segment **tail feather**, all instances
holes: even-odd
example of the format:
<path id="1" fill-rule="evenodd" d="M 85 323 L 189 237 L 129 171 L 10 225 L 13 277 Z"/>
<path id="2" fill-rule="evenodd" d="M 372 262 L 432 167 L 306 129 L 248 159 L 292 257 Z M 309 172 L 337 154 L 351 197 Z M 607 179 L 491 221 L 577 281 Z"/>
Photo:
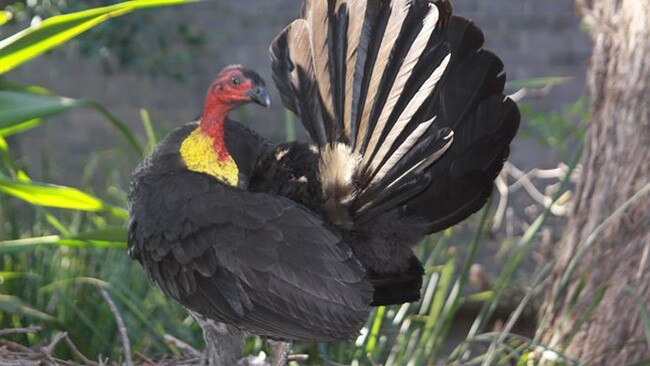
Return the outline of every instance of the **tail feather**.
<path id="1" fill-rule="evenodd" d="M 334 60 L 329 57 L 333 56 L 330 51 L 335 48 L 336 38 L 331 36 L 330 29 L 332 25 L 330 19 L 330 8 L 337 2 L 332 0 L 328 1 L 318 0 L 305 0 L 303 11 L 303 17 L 306 21 L 309 29 L 309 35 L 311 54 L 314 70 L 314 75 L 320 96 L 324 123 L 328 142 L 332 142 L 332 135 L 336 134 L 338 125 L 335 121 L 338 117 L 335 112 L 334 105 L 335 96 L 332 87 L 333 75 L 336 69 Z"/>
<path id="2" fill-rule="evenodd" d="M 385 103 L 382 107 L 377 121 L 370 136 L 367 148 L 367 151 L 375 151 L 380 135 L 384 128 L 387 127 L 387 122 L 403 92 L 411 76 L 424 48 L 435 29 L 438 18 L 438 9 L 434 6 L 430 4 L 427 14 L 424 19 L 422 27 L 414 41 L 406 54 L 391 86 Z M 409 104 L 413 109 L 413 106 L 418 107 L 431 90 L 422 89 L 419 98 L 414 97 Z M 367 164 L 370 156 L 375 154 L 365 154 L 363 162 Z M 411 121 L 409 117 L 405 122 Z M 395 56 L 393 60 L 398 59 Z"/>
<path id="3" fill-rule="evenodd" d="M 346 0 L 339 0 L 333 4 L 334 8 L 330 10 L 332 16 L 329 17 L 329 38 L 332 40 L 329 42 L 330 66 L 332 85 L 332 90 L 334 113 L 338 122 L 332 123 L 336 126 L 336 130 L 332 131 L 331 136 L 344 136 L 346 132 L 344 110 L 347 79 L 346 75 L 347 71 L 347 49 L 352 46 L 348 44 L 348 34 L 349 20 L 347 15 L 349 10 Z M 336 140 L 329 142 L 336 142 Z"/>
<path id="4" fill-rule="evenodd" d="M 499 173 L 509 153 L 508 145 L 515 134 L 518 127 L 520 116 L 515 103 L 508 99 L 504 100 L 502 96 L 495 95 L 481 103 L 471 116 L 464 118 L 455 131 L 456 136 L 463 135 L 462 139 L 455 139 L 448 152 L 426 171 L 436 178 L 421 194 L 404 206 L 404 211 L 410 215 L 426 219 L 428 232 L 436 232 L 456 224 L 478 210 L 484 205 L 492 191 L 492 182 Z M 494 121 L 490 128 L 483 125 L 485 121 Z"/>
<path id="5" fill-rule="evenodd" d="M 406 197 L 410 198 L 424 189 L 430 184 L 431 174 L 425 175 L 420 174 L 448 150 L 452 144 L 453 132 L 446 128 L 441 128 L 437 133 L 422 140 L 408 152 L 382 180 L 370 185 L 370 188 L 361 193 L 355 201 L 352 209 L 357 213 L 359 221 L 367 221 L 383 211 L 393 208 L 403 202 Z M 396 192 L 405 192 L 400 195 Z"/>
<path id="6" fill-rule="evenodd" d="M 315 77 L 309 37 L 310 32 L 308 25 L 304 19 L 298 19 L 293 22 L 276 37 L 271 47 L 271 52 L 273 79 L 280 92 L 284 105 L 300 118 L 311 137 L 318 144 L 323 147 L 326 142 L 325 124 L 322 116 L 320 98 Z"/>
<path id="7" fill-rule="evenodd" d="M 501 168 L 519 121 L 516 105 L 503 96 L 505 77 L 502 62 L 493 54 L 482 49 L 484 35 L 472 22 L 451 15 L 451 7 L 447 0 L 305 0 L 302 19 L 293 23 L 277 37 L 272 46 L 273 76 L 286 106 L 300 117 L 310 135 L 331 161 L 349 160 L 354 163 L 331 166 L 321 161 L 322 178 L 342 181 L 323 183 L 325 197 L 343 197 L 337 205 L 345 207 L 352 219 L 361 222 L 398 208 L 405 214 L 422 218 L 432 231 L 460 221 L 480 208 L 491 191 L 492 181 Z M 329 187 L 336 187 L 336 191 L 328 192 Z"/>
<path id="8" fill-rule="evenodd" d="M 432 73 L 413 98 L 409 102 L 407 106 L 394 124 L 385 130 L 389 133 L 383 141 L 382 145 L 375 150 L 374 145 L 372 151 L 365 156 L 373 156 L 375 160 L 363 168 L 367 170 L 374 171 L 379 167 L 379 162 L 388 155 L 386 154 L 402 131 L 403 131 L 407 124 L 412 123 L 413 117 L 417 111 L 428 98 L 433 91 L 443 74 L 449 59 L 448 55 L 439 67 Z"/>
<path id="9" fill-rule="evenodd" d="M 356 148 L 360 142 L 359 137 L 365 135 L 365 128 L 362 133 L 361 127 L 363 116 L 363 112 L 367 103 L 369 87 L 372 80 L 373 70 L 383 38 L 378 35 L 384 35 L 391 14 L 390 3 L 384 0 L 366 2 L 366 10 L 363 22 L 362 32 L 359 40 L 358 55 L 355 67 L 354 86 L 352 90 L 351 123 L 350 139 L 349 144 Z"/>
<path id="10" fill-rule="evenodd" d="M 347 27 L 347 45 L 346 54 L 345 89 L 343 121 L 343 135 L 346 137 L 341 141 L 354 146 L 354 141 L 351 140 L 357 130 L 352 130 L 357 113 L 352 111 L 358 107 L 358 100 L 354 99 L 354 95 L 359 93 L 360 83 L 355 81 L 361 80 L 359 73 L 363 72 L 363 66 L 366 60 L 368 47 L 372 36 L 372 22 L 364 19 L 376 17 L 376 6 L 369 5 L 364 1 L 357 0 L 348 2 L 349 16 Z"/>
<path id="11" fill-rule="evenodd" d="M 405 19 L 408 13 L 409 5 L 409 0 L 396 0 L 390 4 L 390 14 L 387 20 L 382 37 L 380 39 L 378 33 L 373 35 L 382 41 L 381 42 L 376 54 L 369 60 L 373 63 L 365 66 L 366 71 L 369 75 L 369 82 L 365 90 L 365 102 L 360 117 L 359 126 L 356 139 L 355 151 L 363 153 L 368 134 L 371 130 L 370 124 L 372 123 L 371 118 L 374 110 L 378 104 L 378 96 L 381 90 L 380 86 L 382 82 L 386 77 L 384 72 L 391 58 L 391 53 L 399 35 Z"/>

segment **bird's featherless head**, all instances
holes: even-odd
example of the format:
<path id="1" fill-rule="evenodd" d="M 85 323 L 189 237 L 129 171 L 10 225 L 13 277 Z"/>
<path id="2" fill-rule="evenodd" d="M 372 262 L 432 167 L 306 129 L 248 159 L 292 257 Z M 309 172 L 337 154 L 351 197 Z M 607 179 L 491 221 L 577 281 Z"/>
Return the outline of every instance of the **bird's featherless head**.
<path id="1" fill-rule="evenodd" d="M 221 70 L 210 86 L 205 98 L 205 102 L 200 124 L 201 131 L 212 138 L 215 149 L 222 158 L 227 155 L 227 151 L 224 140 L 224 124 L 229 111 L 237 107 L 250 102 L 256 103 L 266 107 L 270 107 L 270 98 L 263 79 L 254 71 L 248 69 L 240 65 L 230 65 Z"/>
<path id="2" fill-rule="evenodd" d="M 248 69 L 240 65 L 230 65 L 223 69 L 217 76 L 210 86 L 205 99 L 204 116 L 213 114 L 215 112 L 226 113 L 232 109 L 244 104 L 251 102 L 267 107 L 270 107 L 270 97 L 266 88 L 264 80 L 254 71 Z"/>

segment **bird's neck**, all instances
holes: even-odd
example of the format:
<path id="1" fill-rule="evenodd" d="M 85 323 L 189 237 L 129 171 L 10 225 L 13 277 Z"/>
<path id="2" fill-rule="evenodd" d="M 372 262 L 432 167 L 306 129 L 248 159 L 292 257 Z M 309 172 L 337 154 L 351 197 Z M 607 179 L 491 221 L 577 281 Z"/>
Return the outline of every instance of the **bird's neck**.
<path id="1" fill-rule="evenodd" d="M 227 148 L 225 140 L 225 124 L 228 114 L 232 107 L 228 105 L 217 103 L 206 103 L 200 123 L 200 131 L 211 138 L 214 151 L 220 161 L 225 161 L 231 158 Z"/>
<path id="2" fill-rule="evenodd" d="M 179 153 L 188 170 L 200 173 L 211 175 L 223 183 L 229 185 L 237 187 L 239 183 L 239 171 L 236 163 L 229 153 L 225 141 L 225 124 L 229 108 L 206 108 L 200 122 L 200 126 L 190 133 L 181 144 Z"/>

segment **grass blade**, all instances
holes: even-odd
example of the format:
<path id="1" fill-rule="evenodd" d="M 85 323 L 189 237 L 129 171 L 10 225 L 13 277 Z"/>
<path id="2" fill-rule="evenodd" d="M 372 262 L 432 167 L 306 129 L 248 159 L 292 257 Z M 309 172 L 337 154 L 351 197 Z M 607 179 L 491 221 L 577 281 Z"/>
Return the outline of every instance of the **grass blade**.
<path id="1" fill-rule="evenodd" d="M 0 26 L 4 25 L 5 24 L 10 20 L 12 19 L 12 13 L 8 11 L 0 11 Z"/>
<path id="2" fill-rule="evenodd" d="M 293 114 L 293 113 L 286 109 L 285 110 L 285 134 L 286 140 L 287 142 L 291 142 L 296 141 L 296 131 L 295 118 Z"/>
<path id="3" fill-rule="evenodd" d="M 0 294 L 0 310 L 12 314 L 23 315 L 36 318 L 48 322 L 56 322 L 56 318 L 55 318 L 50 315 L 26 305 L 24 303 L 21 299 L 15 296 Z"/>
<path id="4" fill-rule="evenodd" d="M 127 245 L 126 242 L 127 236 L 126 229 L 121 227 L 110 227 L 104 229 L 82 233 L 75 236 L 67 236 L 53 235 L 13 240 L 0 241 L 0 253 L 8 253 L 26 250 L 31 250 L 36 247 L 47 245 L 54 246 L 89 247 L 126 249 Z"/>
<path id="5" fill-rule="evenodd" d="M 649 182 L 636 193 L 597 226 L 586 239 L 583 245 L 580 245 L 576 253 L 572 258 L 562 276 L 558 293 L 562 293 L 570 283 L 570 280 L 578 265 L 584 256 L 596 241 L 600 235 L 608 226 L 611 222 L 620 216 L 630 207 L 645 195 L 650 193 L 650 184 Z"/>
<path id="6" fill-rule="evenodd" d="M 574 79 L 571 77 L 539 77 L 537 78 L 532 78 L 517 80 L 510 81 L 506 83 L 506 87 L 508 90 L 526 88 L 542 88 L 546 87 L 559 85 L 566 84 L 572 81 Z"/>
<path id="7" fill-rule="evenodd" d="M 140 114 L 141 118 L 146 134 L 148 143 L 147 150 L 150 151 L 157 145 L 157 140 L 148 110 L 143 108 L 144 109 L 140 109 Z"/>
<path id="8" fill-rule="evenodd" d="M 95 212 L 102 211 L 108 212 L 117 217 L 122 218 L 128 218 L 128 213 L 124 209 L 112 206 L 95 197 L 74 188 L 49 184 L 25 182 L 21 182 L 0 178 L 0 191 L 6 194 L 17 198 L 37 206 L 51 207 Z"/>
<path id="9" fill-rule="evenodd" d="M 574 324 L 571 330 L 568 334 L 563 341 L 562 349 L 563 353 L 568 347 L 575 336 L 581 329 L 583 325 L 587 322 L 602 300 L 607 290 L 607 286 L 599 290 L 594 296 L 594 297 L 585 311 L 581 313 L 578 319 Z"/>
<path id="10" fill-rule="evenodd" d="M 639 312 L 641 318 L 643 323 L 644 332 L 646 337 L 646 341 L 650 350 L 650 317 L 646 309 L 646 305 L 640 297 L 635 289 L 634 289 L 629 286 L 625 286 L 625 291 L 629 293 L 633 297 Z"/>
<path id="11" fill-rule="evenodd" d="M 6 137 L 27 131 L 37 127 L 41 125 L 43 119 L 37 118 L 25 121 L 24 121 L 5 128 L 0 128 L 0 136 Z"/>
<path id="12" fill-rule="evenodd" d="M 39 119 L 59 114 L 74 108 L 85 107 L 89 107 L 95 110 L 101 115 L 117 130 L 122 134 L 132 148 L 139 156 L 143 156 L 143 148 L 133 132 L 128 127 L 126 124 L 114 116 L 104 107 L 100 104 L 94 101 L 86 99 L 76 99 L 41 93 L 36 94 L 16 91 L 0 91 L 0 135 L 7 135 L 12 134 L 35 127 L 40 123 Z"/>
<path id="13" fill-rule="evenodd" d="M 4 130 L 10 128 L 16 128 L 16 126 L 30 121 L 34 119 L 42 118 L 60 113 L 83 105 L 83 101 L 63 97 L 47 95 L 42 95 L 11 91 L 0 91 L 0 130 Z"/>

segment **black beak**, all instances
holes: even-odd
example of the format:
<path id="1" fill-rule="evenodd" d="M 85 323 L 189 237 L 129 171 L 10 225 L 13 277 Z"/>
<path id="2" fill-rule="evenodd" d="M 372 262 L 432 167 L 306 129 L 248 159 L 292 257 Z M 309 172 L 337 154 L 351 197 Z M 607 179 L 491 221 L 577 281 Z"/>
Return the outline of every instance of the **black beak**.
<path id="1" fill-rule="evenodd" d="M 259 85 L 251 89 L 248 94 L 253 102 L 262 106 L 269 108 L 271 104 L 271 99 L 269 94 L 265 86 Z"/>

